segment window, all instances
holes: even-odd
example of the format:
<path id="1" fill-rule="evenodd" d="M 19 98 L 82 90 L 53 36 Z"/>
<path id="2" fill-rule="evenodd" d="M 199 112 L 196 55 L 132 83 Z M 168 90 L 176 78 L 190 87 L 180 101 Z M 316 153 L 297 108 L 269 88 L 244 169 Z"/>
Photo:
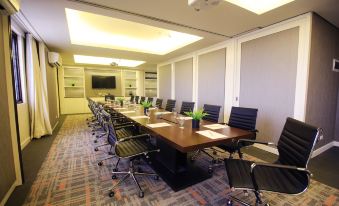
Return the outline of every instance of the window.
<path id="1" fill-rule="evenodd" d="M 21 80 L 20 69 L 19 58 L 18 39 L 18 35 L 14 32 L 12 32 L 11 45 L 12 43 L 12 65 L 14 80 L 14 87 L 15 93 L 16 103 L 21 103 L 23 102 L 22 93 Z"/>

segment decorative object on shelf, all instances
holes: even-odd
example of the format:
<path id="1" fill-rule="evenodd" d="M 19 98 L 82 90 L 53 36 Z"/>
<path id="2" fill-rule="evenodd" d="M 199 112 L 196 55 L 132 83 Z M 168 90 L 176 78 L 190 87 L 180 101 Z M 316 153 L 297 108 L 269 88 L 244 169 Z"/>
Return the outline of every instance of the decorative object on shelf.
<path id="1" fill-rule="evenodd" d="M 147 116 L 148 116 L 147 113 L 148 115 L 148 110 L 152 105 L 152 103 L 147 101 L 144 101 L 140 104 L 143 106 L 144 110 L 144 114 Z"/>
<path id="2" fill-rule="evenodd" d="M 129 86 L 130 87 L 132 87 L 131 83 Z"/>
<path id="3" fill-rule="evenodd" d="M 145 79 L 157 79 L 157 73 L 155 72 L 145 72 Z"/>
<path id="4" fill-rule="evenodd" d="M 122 97 L 118 97 L 117 100 L 118 101 L 120 102 L 120 106 L 123 107 L 124 98 Z"/>
<path id="5" fill-rule="evenodd" d="M 192 128 L 199 128 L 200 122 L 201 119 L 207 115 L 209 115 L 202 110 L 204 109 L 199 109 L 193 112 L 191 111 L 189 112 L 185 112 L 186 115 L 190 117 L 192 117 Z"/>
<path id="6" fill-rule="evenodd" d="M 75 85 L 73 82 L 72 86 L 74 87 Z"/>

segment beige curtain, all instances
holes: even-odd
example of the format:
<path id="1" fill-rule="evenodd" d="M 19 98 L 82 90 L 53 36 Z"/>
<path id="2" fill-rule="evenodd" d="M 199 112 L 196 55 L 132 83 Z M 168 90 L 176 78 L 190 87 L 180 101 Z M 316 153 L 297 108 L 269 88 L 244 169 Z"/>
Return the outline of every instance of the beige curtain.
<path id="1" fill-rule="evenodd" d="M 42 136 L 52 134 L 52 130 L 49 118 L 48 104 L 47 99 L 47 89 L 44 83 L 42 71 L 39 62 L 38 52 L 37 45 L 36 41 L 30 33 L 26 37 L 26 60 L 27 78 L 28 100 L 30 113 L 31 127 L 31 137 L 36 138 L 41 138 Z M 44 52 L 43 50 L 39 53 Z"/>

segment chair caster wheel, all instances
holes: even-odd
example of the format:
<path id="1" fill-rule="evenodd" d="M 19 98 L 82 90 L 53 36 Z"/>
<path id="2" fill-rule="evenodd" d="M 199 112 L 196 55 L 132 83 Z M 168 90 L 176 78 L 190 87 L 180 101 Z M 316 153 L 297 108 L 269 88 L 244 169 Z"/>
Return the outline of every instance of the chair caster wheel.
<path id="1" fill-rule="evenodd" d="M 115 168 L 114 167 L 113 172 L 117 172 L 118 170 L 119 169 Z"/>
<path id="2" fill-rule="evenodd" d="M 139 198 L 143 198 L 144 197 L 144 193 L 145 192 L 141 191 L 139 193 Z"/>
<path id="3" fill-rule="evenodd" d="M 213 168 L 209 167 L 208 169 L 208 173 L 211 174 L 213 173 Z"/>
<path id="4" fill-rule="evenodd" d="M 226 205 L 229 206 L 233 206 L 233 201 L 231 200 L 227 200 L 227 201 Z"/>
<path id="5" fill-rule="evenodd" d="M 97 143 L 99 141 L 95 140 L 94 139 L 94 143 Z"/>
<path id="6" fill-rule="evenodd" d="M 159 176 L 157 174 L 155 177 L 154 175 L 154 180 L 159 180 Z"/>
<path id="7" fill-rule="evenodd" d="M 212 162 L 212 164 L 216 164 L 217 162 L 217 160 L 213 159 Z"/>
<path id="8" fill-rule="evenodd" d="M 95 134 L 93 131 L 92 135 L 94 136 Z"/>
<path id="9" fill-rule="evenodd" d="M 102 160 L 101 162 L 98 162 L 98 166 L 102 166 L 103 164 Z"/>
<path id="10" fill-rule="evenodd" d="M 96 151 L 98 151 L 98 148 L 93 149 Z"/>
<path id="11" fill-rule="evenodd" d="M 193 162 L 196 160 L 193 158 L 191 158 L 190 161 Z"/>
<path id="12" fill-rule="evenodd" d="M 110 192 L 109 193 L 109 197 L 114 197 L 114 192 L 112 191 Z"/>
<path id="13" fill-rule="evenodd" d="M 109 155 L 114 155 L 113 152 L 108 152 Z"/>
<path id="14" fill-rule="evenodd" d="M 144 171 L 140 168 L 139 168 L 136 170 L 140 173 L 142 173 Z"/>
<path id="15" fill-rule="evenodd" d="M 117 176 L 116 175 L 112 175 L 112 179 L 117 179 Z"/>

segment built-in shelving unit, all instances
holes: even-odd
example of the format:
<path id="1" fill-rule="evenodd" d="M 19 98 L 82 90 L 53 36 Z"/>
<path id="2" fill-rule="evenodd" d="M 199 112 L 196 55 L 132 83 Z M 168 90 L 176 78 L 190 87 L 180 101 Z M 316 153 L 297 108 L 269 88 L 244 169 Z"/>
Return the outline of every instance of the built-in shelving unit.
<path id="1" fill-rule="evenodd" d="M 63 69 L 64 89 L 64 97 L 67 98 L 84 98 L 85 96 L 85 91 L 84 86 L 85 88 L 84 79 L 84 69 L 82 68 L 65 68 Z"/>
<path id="2" fill-rule="evenodd" d="M 126 70 L 121 73 L 123 73 L 124 85 L 124 95 L 127 96 L 131 96 L 132 94 L 134 97 L 137 93 L 138 85 L 138 81 L 137 76 L 138 76 L 136 71 L 132 71 Z"/>
<path id="3" fill-rule="evenodd" d="M 145 81 L 144 79 L 145 95 L 147 97 L 156 97 L 157 95 L 157 73 L 155 72 L 145 72 Z"/>

